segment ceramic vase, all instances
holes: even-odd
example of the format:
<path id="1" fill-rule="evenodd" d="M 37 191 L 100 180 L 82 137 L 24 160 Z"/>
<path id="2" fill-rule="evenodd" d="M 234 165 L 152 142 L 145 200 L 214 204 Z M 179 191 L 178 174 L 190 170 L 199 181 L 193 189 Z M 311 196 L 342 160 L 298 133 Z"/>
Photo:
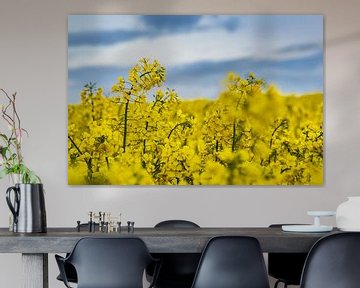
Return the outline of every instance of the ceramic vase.
<path id="1" fill-rule="evenodd" d="M 47 231 L 45 202 L 43 185 L 39 183 L 37 184 L 19 184 L 19 183 L 14 186 L 8 188 L 6 192 L 6 200 L 10 210 L 13 215 L 13 232 L 28 233 L 44 233 Z"/>
<path id="2" fill-rule="evenodd" d="M 8 174 L 9 186 L 10 187 L 15 186 L 15 184 L 22 183 L 22 179 L 21 174 L 17 174 L 12 173 Z M 9 212 L 9 231 L 13 231 L 14 222 L 14 218 L 13 213 Z"/>
<path id="3" fill-rule="evenodd" d="M 337 209 L 336 214 L 336 220 L 337 228 L 338 228 L 343 231 L 360 231 L 360 196 L 357 196 L 353 197 L 348 197 L 348 200 L 340 204 Z"/>

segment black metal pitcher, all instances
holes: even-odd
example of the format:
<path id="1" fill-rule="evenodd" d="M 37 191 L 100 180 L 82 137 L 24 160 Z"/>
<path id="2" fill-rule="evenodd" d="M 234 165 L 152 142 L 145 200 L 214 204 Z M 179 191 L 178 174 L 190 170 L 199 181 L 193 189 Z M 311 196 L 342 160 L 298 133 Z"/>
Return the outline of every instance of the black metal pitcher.
<path id="1" fill-rule="evenodd" d="M 46 217 L 45 203 L 43 185 L 41 184 L 15 184 L 15 186 L 9 187 L 6 192 L 6 200 L 9 207 L 13 215 L 14 220 L 13 223 L 13 232 L 32 233 L 38 233 L 47 232 Z M 15 194 L 11 197 L 12 192 Z"/>

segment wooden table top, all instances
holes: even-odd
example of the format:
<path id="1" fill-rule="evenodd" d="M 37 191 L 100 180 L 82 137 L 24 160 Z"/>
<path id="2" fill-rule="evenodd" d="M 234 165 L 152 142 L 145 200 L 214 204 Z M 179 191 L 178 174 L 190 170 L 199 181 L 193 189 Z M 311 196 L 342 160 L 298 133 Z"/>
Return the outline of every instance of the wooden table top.
<path id="1" fill-rule="evenodd" d="M 321 237 L 340 232 L 335 229 L 331 232 L 327 233 L 305 233 L 283 232 L 280 227 L 258 227 L 254 228 L 248 227 L 208 228 L 135 228 L 133 232 L 128 232 L 126 227 L 120 232 L 105 233 L 100 231 L 94 232 L 84 231 L 78 232 L 76 228 L 48 228 L 48 233 L 29 233 L 25 234 L 9 232 L 7 228 L 0 228 L 0 253 L 61 253 L 70 252 L 78 240 L 83 237 L 139 237 L 145 242 L 150 252 L 155 253 L 201 253 L 208 240 L 213 237 L 224 235 L 236 235 L 251 236 L 258 239 L 262 248 L 263 252 L 308 252 L 314 243 Z"/>

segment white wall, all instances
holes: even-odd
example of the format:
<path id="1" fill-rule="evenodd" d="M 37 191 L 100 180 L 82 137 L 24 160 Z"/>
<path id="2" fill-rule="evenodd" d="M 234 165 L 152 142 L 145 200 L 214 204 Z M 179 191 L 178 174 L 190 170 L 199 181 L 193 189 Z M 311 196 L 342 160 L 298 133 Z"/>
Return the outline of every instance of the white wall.
<path id="1" fill-rule="evenodd" d="M 0 86 L 8 91 L 17 91 L 19 108 L 24 126 L 31 134 L 24 144 L 24 152 L 27 162 L 42 178 L 46 188 L 48 226 L 74 226 L 77 219 L 86 220 L 87 210 L 103 210 L 123 213 L 125 220 L 134 220 L 137 226 L 151 226 L 165 218 L 185 218 L 196 221 L 202 226 L 265 226 L 277 222 L 308 222 L 312 220 L 306 215 L 306 210 L 333 210 L 349 195 L 360 195 L 358 187 L 360 155 L 360 101 L 358 88 L 360 75 L 360 21 L 358 15 L 360 2 L 356 0 L 292 0 L 196 0 L 75 0 L 0 0 Z M 124 14 L 260 14 L 323 14 L 325 18 L 326 51 L 325 56 L 325 164 L 325 184 L 321 187 L 125 187 L 71 187 L 67 185 L 67 105 L 66 101 L 67 81 L 67 14 Z M 0 259 L 0 271 L 1 287 L 20 287 L 20 255 L 1 254 Z M 0 226 L 8 225 L 8 209 L 5 203 L 5 190 L 8 185 L 7 180 L 1 180 L 0 186 L 3 196 L 0 202 Z M 57 272 L 52 254 L 49 258 L 50 266 L 50 287 L 62 287 L 54 278 Z M 335 224 L 334 219 L 326 222 Z"/>

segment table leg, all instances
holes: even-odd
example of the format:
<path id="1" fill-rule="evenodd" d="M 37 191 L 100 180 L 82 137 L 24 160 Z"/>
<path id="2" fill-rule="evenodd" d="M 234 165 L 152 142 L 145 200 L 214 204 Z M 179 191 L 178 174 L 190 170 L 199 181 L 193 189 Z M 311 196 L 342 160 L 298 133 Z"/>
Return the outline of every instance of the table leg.
<path id="1" fill-rule="evenodd" d="M 22 253 L 22 262 L 23 284 L 23 288 L 48 288 L 48 254 L 38 254 Z"/>

